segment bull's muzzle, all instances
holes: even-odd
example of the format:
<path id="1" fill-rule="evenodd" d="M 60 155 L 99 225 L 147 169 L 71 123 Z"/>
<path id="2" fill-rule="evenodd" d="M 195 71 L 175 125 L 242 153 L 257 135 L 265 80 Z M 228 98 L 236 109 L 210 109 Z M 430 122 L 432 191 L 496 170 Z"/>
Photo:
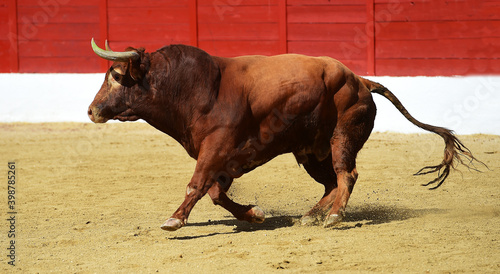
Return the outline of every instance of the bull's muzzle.
<path id="1" fill-rule="evenodd" d="M 100 112 L 99 108 L 94 106 L 90 106 L 88 110 L 88 115 L 91 121 L 92 121 L 95 123 L 103 123 L 107 122 L 108 119 L 105 118 L 100 115 Z"/>

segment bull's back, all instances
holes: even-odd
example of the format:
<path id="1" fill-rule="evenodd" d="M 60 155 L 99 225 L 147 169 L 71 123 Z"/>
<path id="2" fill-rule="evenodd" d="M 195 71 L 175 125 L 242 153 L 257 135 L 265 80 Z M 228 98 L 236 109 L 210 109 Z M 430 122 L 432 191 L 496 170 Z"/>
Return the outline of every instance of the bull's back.
<path id="1" fill-rule="evenodd" d="M 258 118 L 262 118 L 274 110 L 278 110 L 284 113 L 298 115 L 310 112 L 316 107 L 322 98 L 333 96 L 336 90 L 329 89 L 325 83 L 325 74 L 329 74 L 327 78 L 342 78 L 343 73 L 342 64 L 332 58 L 324 57 L 312 57 L 295 54 L 285 54 L 274 56 L 245 56 L 232 58 L 227 71 L 234 75 L 227 75 L 231 80 L 238 79 L 236 84 L 247 99 L 248 104 L 253 114 Z"/>

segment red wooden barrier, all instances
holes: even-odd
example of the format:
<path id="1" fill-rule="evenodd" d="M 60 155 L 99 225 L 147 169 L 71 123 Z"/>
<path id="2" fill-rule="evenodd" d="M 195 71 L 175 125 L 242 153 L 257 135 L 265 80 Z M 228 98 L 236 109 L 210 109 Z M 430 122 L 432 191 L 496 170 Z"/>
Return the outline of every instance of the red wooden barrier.
<path id="1" fill-rule="evenodd" d="M 110 64 L 94 55 L 89 45 L 90 38 L 95 37 L 98 44 L 102 46 L 107 38 L 114 50 L 122 50 L 128 46 L 143 47 L 150 51 L 172 43 L 182 43 L 200 47 L 213 55 L 232 56 L 251 54 L 273 55 L 289 52 L 317 56 L 324 55 L 333 57 L 343 62 L 355 72 L 362 75 L 445 75 L 496 74 L 500 72 L 500 0 L 257 0 L 144 0 L 140 1 L 126 0 L 117 1 L 103 0 L 0 0 L 0 72 L 68 72 L 73 73 L 105 71 Z"/>
<path id="2" fill-rule="evenodd" d="M 17 6 L 15 0 L 0 0 L 0 72 L 17 72 L 19 68 L 18 51 L 18 44 L 17 15 Z"/>
<path id="3" fill-rule="evenodd" d="M 376 0 L 375 7 L 375 15 L 376 59 L 376 75 L 456 75 L 479 74 L 500 74 L 500 18 L 500 1 L 492 0 L 467 0 L 447 1 L 399 0 L 396 5 L 389 0 Z"/>

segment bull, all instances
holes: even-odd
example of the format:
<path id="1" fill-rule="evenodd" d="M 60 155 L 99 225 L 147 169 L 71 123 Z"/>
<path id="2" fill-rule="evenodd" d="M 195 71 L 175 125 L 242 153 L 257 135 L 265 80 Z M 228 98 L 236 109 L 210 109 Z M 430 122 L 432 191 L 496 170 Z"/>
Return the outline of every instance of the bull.
<path id="1" fill-rule="evenodd" d="M 312 57 L 295 54 L 286 54 L 274 56 L 245 56 L 230 58 L 212 56 L 199 48 L 183 45 L 169 45 L 152 52 L 146 52 L 144 48 L 128 48 L 123 52 L 114 52 L 106 45 L 106 49 L 99 48 L 92 39 L 91 44 L 94 51 L 100 57 L 114 62 L 106 73 L 103 84 L 88 109 L 88 116 L 94 123 L 104 123 L 109 120 L 132 121 L 142 119 L 157 129 L 169 135 L 182 145 L 189 155 L 197 161 L 193 176 L 187 186 L 184 202 L 160 228 L 173 231 L 184 226 L 193 207 L 207 192 L 215 205 L 220 205 L 240 220 L 257 223 L 264 222 L 265 214 L 258 206 L 237 204 L 226 195 L 234 179 L 260 166 L 281 154 L 292 153 L 313 179 L 324 186 L 324 194 L 317 204 L 301 218 L 301 224 L 315 224 L 322 221 L 325 227 L 331 227 L 341 222 L 345 215 L 345 209 L 358 176 L 355 158 L 373 129 L 376 112 L 372 92 L 386 97 L 412 124 L 443 137 L 445 145 L 443 161 L 439 164 L 422 168 L 415 175 L 437 172 L 437 177 L 425 185 L 434 189 L 441 186 L 457 162 L 468 166 L 476 158 L 450 130 L 420 122 L 411 116 L 394 94 L 382 85 L 356 75 L 339 61 L 328 57 Z M 462 156 L 470 162 L 464 164 Z"/>

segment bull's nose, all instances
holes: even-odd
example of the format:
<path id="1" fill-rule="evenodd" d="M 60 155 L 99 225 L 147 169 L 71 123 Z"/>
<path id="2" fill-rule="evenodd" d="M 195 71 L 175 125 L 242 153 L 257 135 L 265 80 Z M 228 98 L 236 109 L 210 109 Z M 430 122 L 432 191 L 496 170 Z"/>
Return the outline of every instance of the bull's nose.
<path id="1" fill-rule="evenodd" d="M 99 108 L 94 106 L 95 107 L 90 106 L 87 113 L 91 121 L 95 123 L 105 123 L 109 120 L 108 119 L 102 116 Z"/>
<path id="2" fill-rule="evenodd" d="M 95 120 L 92 109 L 90 106 L 88 109 L 88 115 L 91 121 L 95 122 Z"/>

